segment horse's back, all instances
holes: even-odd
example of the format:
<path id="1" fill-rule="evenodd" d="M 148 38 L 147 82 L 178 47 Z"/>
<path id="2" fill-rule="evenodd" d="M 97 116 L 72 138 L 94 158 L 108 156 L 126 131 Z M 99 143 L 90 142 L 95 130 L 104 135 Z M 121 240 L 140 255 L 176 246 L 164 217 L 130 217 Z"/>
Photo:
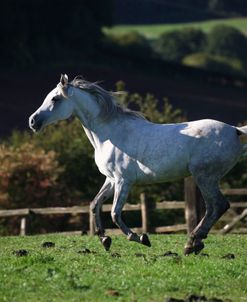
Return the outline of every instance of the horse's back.
<path id="1" fill-rule="evenodd" d="M 206 167 L 209 164 L 225 165 L 222 170 L 229 170 L 228 166 L 232 166 L 238 158 L 240 149 L 240 145 L 236 129 L 229 125 L 219 121 L 209 119 L 175 124 L 154 124 L 146 125 L 147 129 L 143 129 L 145 134 L 139 144 L 139 159 L 142 165 L 149 168 L 147 173 L 150 178 L 157 178 L 165 181 L 183 177 L 189 174 L 191 167 L 200 166 Z"/>

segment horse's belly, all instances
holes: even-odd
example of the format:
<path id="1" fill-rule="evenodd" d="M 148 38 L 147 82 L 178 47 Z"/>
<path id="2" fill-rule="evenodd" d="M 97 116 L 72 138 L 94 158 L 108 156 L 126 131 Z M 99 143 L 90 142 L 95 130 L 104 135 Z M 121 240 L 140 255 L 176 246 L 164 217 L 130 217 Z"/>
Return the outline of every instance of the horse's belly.
<path id="1" fill-rule="evenodd" d="M 145 164 L 138 162 L 138 169 L 136 182 L 139 183 L 149 183 L 166 182 L 175 180 L 183 178 L 189 175 L 190 175 L 190 173 L 188 169 L 188 162 L 185 158 L 181 159 L 179 158 L 175 160 L 168 160 L 170 159 L 163 160 L 161 159 L 154 163 Z"/>

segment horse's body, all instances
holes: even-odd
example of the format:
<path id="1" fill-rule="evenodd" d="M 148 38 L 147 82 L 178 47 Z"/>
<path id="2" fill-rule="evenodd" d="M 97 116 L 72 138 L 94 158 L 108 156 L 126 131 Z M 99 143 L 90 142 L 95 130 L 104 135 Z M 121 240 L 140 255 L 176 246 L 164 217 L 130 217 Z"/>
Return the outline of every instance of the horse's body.
<path id="1" fill-rule="evenodd" d="M 162 125 L 163 124 L 154 124 L 142 119 L 137 120 L 129 117 L 112 124 L 107 124 L 107 128 L 112 129 L 110 135 L 105 128 L 101 128 L 102 136 L 98 134 L 99 140 L 95 146 L 95 157 L 96 163 L 101 173 L 113 181 L 117 178 L 125 178 L 131 183 L 151 183 L 164 182 L 179 179 L 189 175 L 194 166 L 214 164 L 217 171 L 218 176 L 221 177 L 232 167 L 237 160 L 241 152 L 241 145 L 236 134 L 236 128 L 220 122 L 212 120 L 201 120 L 187 123 Z M 227 161 L 228 165 L 222 164 Z"/>
<path id="2" fill-rule="evenodd" d="M 185 250 L 186 253 L 199 252 L 203 247 L 202 239 L 206 237 L 211 227 L 217 220 L 229 207 L 228 201 L 224 198 L 219 189 L 218 184 L 220 180 L 235 164 L 243 153 L 247 146 L 240 144 L 239 134 L 247 134 L 247 127 L 237 128 L 215 120 L 202 120 L 177 124 L 154 124 L 135 113 L 122 108 L 114 102 L 113 96 L 98 86 L 78 79 L 69 84 L 66 76 L 63 76 L 57 88 L 50 92 L 41 106 L 30 118 L 30 127 L 36 131 L 58 120 L 68 118 L 73 112 L 81 121 L 84 129 L 95 150 L 95 161 L 101 173 L 106 176 L 106 181 L 92 203 L 91 207 L 95 215 L 97 231 L 106 250 L 110 247 L 111 241 L 104 233 L 100 218 L 100 209 L 103 202 L 114 194 L 114 200 L 112 210 L 112 219 L 131 240 L 150 245 L 147 235 L 139 236 L 131 231 L 123 222 L 121 218 L 121 212 L 132 184 L 145 184 L 170 181 L 183 178 L 192 174 L 203 195 L 206 205 L 206 215 L 191 235 Z"/>

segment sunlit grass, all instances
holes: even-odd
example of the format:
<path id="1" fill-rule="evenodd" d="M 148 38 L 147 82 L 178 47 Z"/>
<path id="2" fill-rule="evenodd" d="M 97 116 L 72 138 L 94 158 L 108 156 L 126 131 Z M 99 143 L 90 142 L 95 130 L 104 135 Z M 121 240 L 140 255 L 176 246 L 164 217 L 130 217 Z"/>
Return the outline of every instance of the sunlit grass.
<path id="1" fill-rule="evenodd" d="M 205 241 L 206 247 L 204 252 L 210 256 L 183 256 L 183 246 L 186 240 L 186 235 L 151 235 L 152 249 L 129 241 L 122 236 L 114 236 L 111 251 L 107 253 L 102 248 L 97 237 L 81 236 L 65 236 L 59 235 L 20 237 L 0 237 L 0 301 L 137 301 L 163 301 L 168 297 L 184 298 L 191 294 L 204 295 L 209 298 L 216 297 L 223 300 L 240 301 L 247 301 L 247 236 L 241 235 L 230 235 L 225 237 L 212 235 Z M 27 256 L 18 257 L 12 252 L 23 248 L 29 252 Z M 55 242 L 55 247 L 49 248 L 41 247 L 45 241 Z M 223 259 L 222 256 L 229 253 L 235 254 L 235 259 Z M 167 251 L 176 252 L 178 256 L 162 256 Z M 85 254 L 85 249 L 90 250 Z"/>
<path id="2" fill-rule="evenodd" d="M 137 31 L 146 36 L 146 37 L 151 39 L 156 38 L 162 33 L 176 29 L 181 29 L 187 27 L 199 28 L 208 33 L 214 26 L 221 24 L 232 26 L 238 29 L 247 34 L 247 18 L 232 18 L 230 19 L 220 19 L 198 22 L 183 23 L 169 24 L 161 24 L 139 25 L 118 25 L 111 28 L 105 28 L 102 30 L 106 33 L 119 34 L 125 33 L 131 31 Z"/>

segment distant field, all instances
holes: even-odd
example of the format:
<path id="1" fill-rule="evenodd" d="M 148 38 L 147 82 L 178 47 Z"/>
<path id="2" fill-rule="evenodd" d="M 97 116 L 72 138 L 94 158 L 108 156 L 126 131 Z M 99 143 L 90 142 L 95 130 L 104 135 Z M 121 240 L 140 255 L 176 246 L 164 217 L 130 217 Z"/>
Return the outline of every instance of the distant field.
<path id="1" fill-rule="evenodd" d="M 138 25 L 118 25 L 111 28 L 105 28 L 102 30 L 106 33 L 120 34 L 135 30 L 146 36 L 148 38 L 152 39 L 157 37 L 164 32 L 170 31 L 175 29 L 179 29 L 187 27 L 201 28 L 203 31 L 207 32 L 211 30 L 215 25 L 223 24 L 235 27 L 247 34 L 247 18 L 233 18 L 231 19 L 221 19 L 199 22 L 172 24 Z"/>
<path id="2" fill-rule="evenodd" d="M 113 244 L 110 252 L 105 252 L 99 242 L 97 237 L 83 236 L 66 236 L 57 234 L 53 235 L 30 236 L 24 237 L 0 237 L 0 302 L 34 302 L 57 302 L 64 301 L 68 302 L 87 301 L 97 302 L 112 301 L 165 302 L 167 298 L 172 297 L 183 300 L 190 295 L 206 296 L 208 300 L 192 300 L 201 301 L 247 302 L 247 238 L 243 235 L 232 235 L 224 236 L 210 235 L 206 241 L 205 255 L 183 256 L 183 246 L 186 239 L 186 235 L 151 235 L 152 248 L 148 248 L 132 242 L 128 242 L 124 236 L 113 236 Z M 43 247 L 43 242 L 54 242 L 54 247 Z M 26 255 L 19 256 L 25 252 L 16 252 L 21 249 L 26 251 Z M 163 255 L 169 251 L 177 254 Z M 211 300 L 216 297 L 221 300 Z"/>

